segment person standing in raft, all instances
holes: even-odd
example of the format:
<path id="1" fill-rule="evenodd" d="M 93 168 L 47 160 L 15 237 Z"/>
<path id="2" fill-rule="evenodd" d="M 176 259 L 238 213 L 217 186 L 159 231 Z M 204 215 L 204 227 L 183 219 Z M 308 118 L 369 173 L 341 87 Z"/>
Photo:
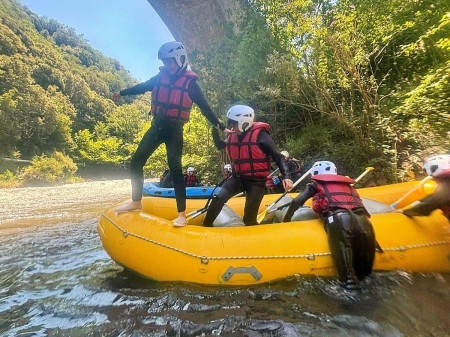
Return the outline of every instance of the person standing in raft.
<path id="1" fill-rule="evenodd" d="M 443 154 L 441 155 L 436 155 L 429 158 L 425 163 L 424 168 L 427 174 L 433 177 L 437 184 L 435 191 L 431 194 L 418 201 L 412 202 L 411 207 L 398 211 L 408 216 L 426 216 L 436 209 L 441 209 L 445 216 L 450 220 L 450 154 Z"/>
<path id="2" fill-rule="evenodd" d="M 284 219 L 285 223 L 290 221 L 295 211 L 309 199 L 313 199 L 312 208 L 324 221 L 331 253 L 339 274 L 340 281 L 344 283 L 347 289 L 358 289 L 362 280 L 371 273 L 375 256 L 376 242 L 374 230 L 370 220 L 370 216 L 357 192 L 352 185 L 355 180 L 338 174 L 335 164 L 329 161 L 318 161 L 311 167 L 312 182 L 306 185 L 306 189 L 295 198 L 290 205 Z"/>
<path id="3" fill-rule="evenodd" d="M 228 126 L 234 132 L 228 135 L 225 141 L 221 139 L 218 131 L 213 129 L 213 137 L 215 145 L 219 150 L 226 149 L 233 166 L 232 176 L 224 182 L 220 191 L 214 195 L 204 220 L 204 226 L 211 226 L 227 201 L 233 196 L 241 192 L 245 192 L 246 198 L 243 218 L 245 225 L 257 225 L 257 213 L 265 191 L 266 178 L 270 173 L 271 158 L 276 162 L 283 176 L 283 185 L 286 190 L 290 190 L 293 184 L 284 156 L 279 152 L 269 133 L 270 128 L 268 124 L 260 122 L 254 122 L 255 114 L 251 107 L 244 105 L 234 105 L 227 111 Z"/>
<path id="4" fill-rule="evenodd" d="M 197 82 L 198 76 L 188 68 L 188 61 L 186 49 L 182 43 L 174 41 L 163 44 L 158 51 L 158 57 L 163 63 L 159 73 L 147 81 L 113 94 L 111 98 L 115 101 L 122 96 L 142 94 L 148 91 L 152 91 L 151 112 L 153 117 L 151 126 L 142 139 L 130 163 L 130 169 L 132 189 L 132 199 L 116 208 L 117 213 L 142 209 L 142 194 L 144 178 L 143 168 L 147 160 L 151 155 L 163 142 L 166 146 L 168 165 L 173 179 L 178 213 L 178 217 L 174 222 L 174 226 L 181 227 L 186 224 L 185 210 L 186 206 L 186 191 L 181 162 L 183 143 L 183 126 L 189 120 L 190 112 L 193 102 L 198 105 L 203 115 L 216 127 L 226 132 L 230 132 L 211 109 L 204 96 Z"/>

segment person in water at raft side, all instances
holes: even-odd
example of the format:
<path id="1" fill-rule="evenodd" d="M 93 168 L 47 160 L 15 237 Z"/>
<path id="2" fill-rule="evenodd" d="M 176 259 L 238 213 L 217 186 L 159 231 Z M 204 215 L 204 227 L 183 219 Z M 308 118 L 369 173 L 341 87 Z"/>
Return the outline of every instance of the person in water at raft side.
<path id="1" fill-rule="evenodd" d="M 174 41 L 163 44 L 158 51 L 158 57 L 163 63 L 159 73 L 147 81 L 114 93 L 111 98 L 116 101 L 122 96 L 143 94 L 151 90 L 151 113 L 153 117 L 151 126 L 142 139 L 130 162 L 130 170 L 132 190 L 132 199 L 117 207 L 115 211 L 119 213 L 142 209 L 142 196 L 144 177 L 143 168 L 147 160 L 162 143 L 166 145 L 168 165 L 171 173 L 174 185 L 178 216 L 173 225 L 179 227 L 186 225 L 186 189 L 182 169 L 181 161 L 183 145 L 183 126 L 189 120 L 191 107 L 193 103 L 198 105 L 202 113 L 209 122 L 226 133 L 230 131 L 211 109 L 200 87 L 197 82 L 198 76 L 189 68 L 187 54 L 185 47 L 182 43 Z"/>
<path id="2" fill-rule="evenodd" d="M 436 209 L 441 209 L 444 215 L 450 220 L 450 154 L 434 155 L 425 161 L 424 169 L 428 175 L 432 177 L 437 184 L 437 186 L 434 192 L 418 201 L 412 203 L 409 208 L 403 209 L 397 211 L 409 216 L 426 216 Z"/>
<path id="3" fill-rule="evenodd" d="M 244 105 L 234 105 L 227 111 L 228 126 L 234 132 L 229 134 L 223 142 L 217 129 L 213 129 L 213 139 L 216 146 L 219 150 L 226 149 L 232 164 L 232 176 L 223 183 L 221 190 L 214 195 L 204 220 L 204 226 L 211 226 L 227 201 L 233 196 L 241 192 L 245 192 L 246 198 L 243 218 L 245 225 L 257 225 L 257 213 L 265 192 L 266 177 L 270 174 L 270 166 L 272 158 L 280 169 L 283 179 L 284 190 L 291 190 L 293 183 L 284 157 L 278 150 L 269 133 L 270 128 L 268 124 L 254 121 L 255 115 L 254 111 L 251 107 Z"/>
<path id="4" fill-rule="evenodd" d="M 313 199 L 312 209 L 323 219 L 328 238 L 329 246 L 341 281 L 347 289 L 357 289 L 361 287 L 359 282 L 371 273 L 375 257 L 376 241 L 374 231 L 369 214 L 357 192 L 352 185 L 355 180 L 338 174 L 335 164 L 329 161 L 320 161 L 313 164 L 311 171 L 311 183 L 307 184 L 306 189 L 294 198 L 287 211 L 284 220 L 286 222 L 290 221 L 295 211 L 309 199 Z"/>

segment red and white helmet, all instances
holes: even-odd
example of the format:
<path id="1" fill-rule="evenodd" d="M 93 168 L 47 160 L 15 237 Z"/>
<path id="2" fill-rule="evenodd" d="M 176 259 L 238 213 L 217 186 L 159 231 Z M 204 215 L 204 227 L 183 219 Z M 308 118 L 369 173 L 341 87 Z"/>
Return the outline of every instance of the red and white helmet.
<path id="1" fill-rule="evenodd" d="M 158 59 L 163 60 L 163 59 L 174 58 L 176 62 L 180 68 L 186 68 L 188 60 L 186 50 L 184 46 L 181 42 L 174 41 L 163 44 L 159 49 L 158 54 Z"/>
<path id="2" fill-rule="evenodd" d="M 187 172 L 189 173 L 193 173 L 195 171 L 194 167 L 188 167 Z"/>
<path id="3" fill-rule="evenodd" d="M 319 161 L 314 163 L 311 169 L 311 174 L 312 176 L 322 174 L 328 174 L 337 175 L 337 169 L 334 163 L 330 161 Z"/>
<path id="4" fill-rule="evenodd" d="M 427 159 L 424 165 L 424 168 L 427 174 L 434 177 L 446 176 L 450 176 L 450 154 L 444 154 L 440 155 L 435 155 Z"/>
<path id="5" fill-rule="evenodd" d="M 237 122 L 239 131 L 244 132 L 250 128 L 254 123 L 255 114 L 253 109 L 251 107 L 244 105 L 234 105 L 228 110 L 227 114 L 227 118 L 232 121 Z"/>

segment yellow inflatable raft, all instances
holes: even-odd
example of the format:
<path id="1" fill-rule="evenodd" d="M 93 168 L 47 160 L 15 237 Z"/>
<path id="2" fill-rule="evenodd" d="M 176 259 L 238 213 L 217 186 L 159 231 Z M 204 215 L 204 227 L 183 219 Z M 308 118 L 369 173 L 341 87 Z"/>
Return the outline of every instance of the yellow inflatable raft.
<path id="1" fill-rule="evenodd" d="M 171 221 L 177 216 L 175 200 L 166 198 L 143 197 L 143 211 L 116 214 L 113 207 L 103 213 L 98 224 L 98 231 L 104 248 L 114 261 L 126 268 L 144 276 L 159 281 L 172 281 L 189 282 L 208 285 L 254 285 L 271 282 L 298 274 L 326 276 L 337 275 L 328 247 L 327 238 L 321 220 L 315 219 L 285 223 L 275 223 L 246 227 L 201 227 L 204 214 L 190 221 L 188 227 L 174 228 Z M 378 242 L 385 252 L 376 252 L 375 270 L 394 270 L 399 269 L 415 272 L 450 272 L 450 224 L 438 209 L 429 216 L 409 218 L 399 213 L 387 213 L 371 214 Z M 357 190 L 365 200 L 384 203 L 388 206 L 416 186 L 418 181 Z M 427 185 L 419 187 L 396 207 L 402 207 L 427 194 Z M 244 198 L 230 198 L 227 206 L 242 217 Z M 187 199 L 187 212 L 202 208 L 205 204 L 205 200 Z M 260 213 L 280 195 L 266 195 L 261 205 Z"/>

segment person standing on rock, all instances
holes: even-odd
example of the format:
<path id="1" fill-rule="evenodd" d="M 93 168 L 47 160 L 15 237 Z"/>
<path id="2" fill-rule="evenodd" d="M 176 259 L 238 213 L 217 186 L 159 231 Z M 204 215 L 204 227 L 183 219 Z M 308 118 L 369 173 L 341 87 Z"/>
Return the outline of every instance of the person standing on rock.
<path id="1" fill-rule="evenodd" d="M 116 212 L 124 212 L 142 209 L 142 194 L 144 178 L 143 168 L 147 160 L 162 143 L 166 145 L 168 165 L 171 172 L 174 185 L 178 214 L 178 218 L 174 222 L 174 226 L 181 227 L 186 225 L 186 188 L 182 170 L 181 160 L 183 145 L 183 126 L 189 120 L 191 107 L 194 103 L 198 105 L 203 115 L 217 128 L 229 134 L 230 131 L 211 109 L 197 81 L 199 76 L 189 69 L 186 49 L 182 43 L 174 41 L 163 44 L 158 51 L 158 57 L 163 63 L 159 73 L 147 81 L 126 89 L 114 93 L 111 98 L 115 101 L 122 96 L 143 94 L 148 91 L 152 92 L 151 113 L 153 117 L 151 126 L 142 139 L 130 163 L 130 169 L 132 189 L 132 199 L 117 207 Z"/>

